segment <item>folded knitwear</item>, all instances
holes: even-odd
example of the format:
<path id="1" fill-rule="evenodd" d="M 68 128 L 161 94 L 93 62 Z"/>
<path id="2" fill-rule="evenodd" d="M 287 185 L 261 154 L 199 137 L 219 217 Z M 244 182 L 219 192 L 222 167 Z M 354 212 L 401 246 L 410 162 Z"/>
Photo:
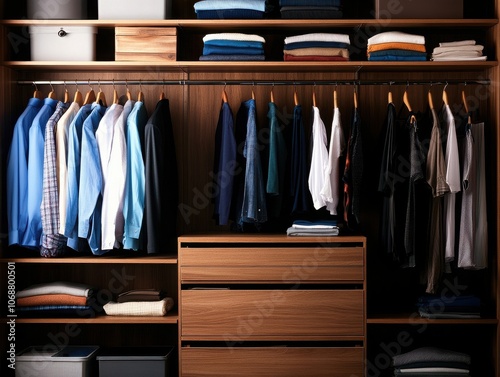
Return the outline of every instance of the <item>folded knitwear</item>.
<path id="1" fill-rule="evenodd" d="M 349 58 L 349 52 L 347 49 L 337 48 L 301 48 L 303 49 L 285 50 L 284 49 L 284 53 L 294 56 L 314 55 L 319 56 L 341 56 L 345 58 Z"/>
<path id="2" fill-rule="evenodd" d="M 450 350 L 430 346 L 428 347 L 421 347 L 405 353 L 393 356 L 393 363 L 394 367 L 404 367 L 407 365 L 417 366 L 421 363 L 427 363 L 436 361 L 437 362 L 449 362 L 462 363 L 467 366 L 471 364 L 471 357 L 467 354 Z"/>
<path id="3" fill-rule="evenodd" d="M 68 317 L 75 318 L 92 318 L 96 316 L 96 312 L 94 308 L 90 306 L 70 305 L 44 305 L 40 306 L 17 307 L 16 311 L 19 315 L 23 317 L 52 318 L 63 318 Z"/>
<path id="4" fill-rule="evenodd" d="M 318 56 L 314 55 L 296 56 L 290 55 L 288 54 L 284 54 L 284 61 L 349 61 L 349 58 L 345 58 L 341 56 Z"/>
<path id="5" fill-rule="evenodd" d="M 409 56 L 393 54 L 393 55 L 377 56 L 373 56 L 373 57 L 369 56 L 368 59 L 370 61 L 426 61 L 428 57 L 424 56 Z"/>
<path id="6" fill-rule="evenodd" d="M 484 48 L 484 46 L 480 45 L 468 45 L 466 46 L 458 46 L 440 47 L 436 47 L 433 49 L 433 53 L 441 53 L 453 51 L 467 51 L 482 52 Z"/>
<path id="7" fill-rule="evenodd" d="M 54 305 L 78 305 L 83 306 L 87 304 L 87 297 L 81 296 L 77 296 L 65 294 L 47 294 L 43 295 L 39 295 L 18 298 L 16 301 L 17 306 L 31 306 Z"/>
<path id="8" fill-rule="evenodd" d="M 246 41 L 253 41 L 265 43 L 265 39 L 261 36 L 252 34 L 236 33 L 211 33 L 213 34 L 208 34 L 203 37 L 203 42 L 214 40 L 225 40 Z"/>
<path id="9" fill-rule="evenodd" d="M 384 32 L 377 34 L 373 36 L 368 39 L 368 45 L 392 42 L 396 42 L 411 43 L 425 45 L 425 37 L 420 35 L 411 34 L 397 31 L 387 31 L 389 32 Z"/>
<path id="10" fill-rule="evenodd" d="M 432 53 L 432 57 L 434 58 L 445 57 L 458 57 L 456 58 L 465 57 L 479 57 L 483 56 L 482 52 L 478 51 L 447 51 L 449 52 L 436 53 Z"/>
<path id="11" fill-rule="evenodd" d="M 337 6 L 337 7 L 341 5 L 341 0 L 280 0 L 279 3 L 280 6 Z"/>
<path id="12" fill-rule="evenodd" d="M 290 226 L 287 230 L 287 235 L 290 236 L 338 236 L 339 234 L 339 230 L 338 228 L 332 229 L 298 229 L 291 227 Z"/>
<path id="13" fill-rule="evenodd" d="M 194 8 L 195 12 L 202 10 L 232 9 L 247 9 L 259 11 L 264 12 L 266 9 L 266 0 L 205 0 L 194 3 Z"/>
<path id="14" fill-rule="evenodd" d="M 196 14 L 198 19 L 261 19 L 265 17 L 265 12 L 258 11 L 249 9 L 219 9 L 217 10 L 199 10 Z"/>
<path id="15" fill-rule="evenodd" d="M 16 293 L 16 298 L 25 297 L 38 295 L 51 294 L 66 294 L 70 295 L 88 297 L 92 295 L 94 291 L 93 287 L 89 285 L 71 282 L 52 282 L 48 283 L 33 285 L 28 287 Z"/>
<path id="16" fill-rule="evenodd" d="M 487 60 L 487 56 L 473 57 L 466 57 L 458 56 L 456 57 L 440 57 L 432 58 L 433 61 L 485 61 Z"/>
<path id="17" fill-rule="evenodd" d="M 219 54 L 217 55 L 203 55 L 199 57 L 200 62 L 201 61 L 264 61 L 266 56 L 262 55 L 250 55 L 246 54 L 242 55 L 223 55 Z"/>
<path id="18" fill-rule="evenodd" d="M 338 227 L 338 222 L 335 220 L 319 220 L 315 221 L 301 220 L 295 220 L 291 226 L 297 229 L 334 229 Z"/>
<path id="19" fill-rule="evenodd" d="M 118 295 L 117 300 L 118 303 L 140 301 L 157 301 L 162 299 L 165 297 L 165 293 L 163 291 L 154 289 L 136 289 L 134 290 L 130 290 L 122 293 Z"/>
<path id="20" fill-rule="evenodd" d="M 205 42 L 204 43 L 205 46 L 215 46 L 234 47 L 238 47 L 242 48 L 246 47 L 253 48 L 263 48 L 263 42 L 249 41 L 227 40 L 209 40 Z"/>
<path id="21" fill-rule="evenodd" d="M 339 42 L 343 43 L 350 44 L 349 34 L 325 33 L 309 33 L 305 34 L 287 37 L 285 38 L 284 43 L 287 44 L 301 42 L 319 41 L 328 42 Z"/>
<path id="22" fill-rule="evenodd" d="M 468 369 L 453 368 L 439 367 L 428 367 L 424 368 L 402 368 L 395 370 L 405 376 L 407 373 L 425 373 L 429 375 L 429 376 L 433 376 L 437 373 L 447 373 L 453 375 L 468 375 L 469 371 Z"/>
<path id="23" fill-rule="evenodd" d="M 347 48 L 350 46 L 348 43 L 338 42 L 334 42 L 314 41 L 308 41 L 304 42 L 286 43 L 284 45 L 284 49 L 287 50 L 291 50 L 300 48 L 317 47 L 328 47 L 343 48 Z"/>
<path id="24" fill-rule="evenodd" d="M 171 310 L 174 304 L 173 299 L 168 297 L 158 301 L 141 301 L 120 303 L 114 302 L 110 302 L 102 307 L 107 315 L 126 316 L 165 316 L 169 310 Z"/>
<path id="25" fill-rule="evenodd" d="M 425 45 L 419 44 L 399 42 L 386 42 L 384 43 L 369 45 L 367 49 L 368 53 L 377 51 L 386 50 L 406 50 L 413 51 L 426 52 Z"/>
<path id="26" fill-rule="evenodd" d="M 241 48 L 239 47 L 221 46 L 217 46 L 205 45 L 203 49 L 203 55 L 240 55 L 263 55 L 264 53 L 263 48 L 253 48 L 245 47 Z"/>
<path id="27" fill-rule="evenodd" d="M 461 41 L 443 42 L 439 43 L 439 47 L 453 47 L 462 46 L 475 45 L 477 41 L 473 40 L 463 40 Z"/>
<path id="28" fill-rule="evenodd" d="M 426 57 L 427 55 L 425 52 L 406 50 L 388 49 L 390 50 L 386 50 L 376 51 L 368 53 L 368 57 L 383 56 L 395 55 L 404 56 L 416 56 L 420 57 L 422 56 Z"/>

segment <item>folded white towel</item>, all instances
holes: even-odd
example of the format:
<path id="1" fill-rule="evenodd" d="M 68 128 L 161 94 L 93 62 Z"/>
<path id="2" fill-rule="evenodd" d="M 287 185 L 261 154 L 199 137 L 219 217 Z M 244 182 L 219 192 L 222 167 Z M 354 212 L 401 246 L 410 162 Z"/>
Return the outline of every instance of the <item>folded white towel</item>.
<path id="1" fill-rule="evenodd" d="M 452 52 L 456 51 L 457 52 L 469 51 L 476 52 L 482 52 L 484 48 L 484 46 L 480 45 L 466 45 L 468 46 L 452 47 L 438 47 L 434 48 L 433 53 L 437 53 Z"/>
<path id="2" fill-rule="evenodd" d="M 174 302 L 172 298 L 168 297 L 158 301 L 143 301 L 119 303 L 115 302 L 109 302 L 102 307 L 107 315 L 126 316 L 165 316 L 170 309 L 172 309 Z"/>
<path id="3" fill-rule="evenodd" d="M 455 57 L 432 57 L 431 60 L 434 61 L 485 61 L 487 60 L 487 56 L 473 57 L 469 57 L 457 56 Z"/>
<path id="4" fill-rule="evenodd" d="M 481 52 L 467 52 L 465 51 L 461 52 L 458 51 L 454 52 L 449 52 L 438 54 L 432 54 L 431 58 L 453 58 L 453 57 L 457 58 L 464 57 L 471 57 L 471 58 L 483 56 Z"/>
<path id="5" fill-rule="evenodd" d="M 214 40 L 226 40 L 245 41 L 249 41 L 260 42 L 265 43 L 265 39 L 261 36 L 252 34 L 234 33 L 211 33 L 213 34 L 208 34 L 203 38 L 203 42 Z"/>
<path id="6" fill-rule="evenodd" d="M 394 42 L 412 43 L 425 45 L 425 37 L 420 35 L 411 34 L 398 31 L 390 31 L 388 32 L 384 32 L 377 34 L 372 37 L 368 38 L 368 45 L 375 44 Z"/>
<path id="7" fill-rule="evenodd" d="M 477 41 L 473 40 L 464 40 L 462 41 L 445 42 L 439 43 L 440 48 L 441 47 L 453 47 L 462 46 L 475 45 Z"/>
<path id="8" fill-rule="evenodd" d="M 28 287 L 16 293 L 16 297 L 20 298 L 25 297 L 40 295 L 53 294 L 65 294 L 82 297 L 88 297 L 92 295 L 94 290 L 92 286 L 85 284 L 76 283 L 72 282 L 52 282 L 48 283 L 33 285 Z"/>
<path id="9" fill-rule="evenodd" d="M 324 33 L 310 33 L 308 34 L 298 35 L 285 38 L 284 43 L 286 44 L 300 42 L 309 42 L 313 41 L 330 42 L 337 42 L 350 44 L 349 34 Z"/>

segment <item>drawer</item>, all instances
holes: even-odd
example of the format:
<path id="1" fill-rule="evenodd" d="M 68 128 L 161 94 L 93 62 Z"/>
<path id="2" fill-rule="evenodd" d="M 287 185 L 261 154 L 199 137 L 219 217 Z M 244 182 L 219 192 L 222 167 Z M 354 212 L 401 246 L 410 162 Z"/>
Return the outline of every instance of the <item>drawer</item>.
<path id="1" fill-rule="evenodd" d="M 280 347 L 219 348 L 183 347 L 181 351 L 181 375 L 185 377 L 206 376 L 215 376 L 222 377 L 227 376 L 296 377 L 312 376 L 317 377 L 342 377 L 363 376 L 364 347 Z"/>
<path id="2" fill-rule="evenodd" d="M 354 289 L 338 290 L 298 290 L 288 289 L 266 290 L 244 290 L 193 289 L 181 291 L 181 336 L 183 340 L 222 340 L 228 342 L 237 342 L 245 340 L 299 339 L 320 340 L 331 339 L 358 340 L 364 335 L 364 318 L 363 291 Z"/>
<path id="3" fill-rule="evenodd" d="M 198 248 L 194 247 L 186 248 L 180 248 L 179 258 L 181 283 L 197 282 L 231 281 L 229 282 L 270 281 L 284 283 L 342 281 L 362 281 L 364 277 L 364 247 L 323 247 L 319 245 L 314 247 L 270 247 Z"/>

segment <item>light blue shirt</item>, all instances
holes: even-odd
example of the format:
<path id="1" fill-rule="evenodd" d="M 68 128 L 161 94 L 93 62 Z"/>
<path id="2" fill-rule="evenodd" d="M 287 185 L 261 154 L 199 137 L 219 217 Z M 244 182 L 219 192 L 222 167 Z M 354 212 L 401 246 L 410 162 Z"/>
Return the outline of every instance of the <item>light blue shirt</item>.
<path id="1" fill-rule="evenodd" d="M 43 105 L 35 117 L 29 130 L 28 180 L 27 189 L 27 208 L 28 220 L 26 230 L 21 245 L 28 247 L 39 247 L 41 243 L 42 227 L 40 206 L 42 201 L 43 179 L 44 146 L 45 140 L 45 129 L 47 122 L 54 112 L 58 101 L 50 98 L 45 98 Z"/>
<path id="2" fill-rule="evenodd" d="M 18 244 L 23 240 L 28 220 L 27 213 L 28 168 L 28 153 L 29 131 L 34 119 L 43 105 L 44 101 L 37 98 L 31 98 L 28 102 L 27 106 L 16 122 L 8 156 L 7 175 L 7 208 L 9 239 L 9 245 Z"/>
<path id="3" fill-rule="evenodd" d="M 78 211 L 78 236 L 87 239 L 88 243 L 93 254 L 102 254 L 101 245 L 101 219 L 103 182 L 99 151 L 95 134 L 100 122 L 106 111 L 106 107 L 96 103 L 92 104 L 92 112 L 86 119 L 83 124 L 81 146 L 80 182 L 79 190 Z"/>
<path id="4" fill-rule="evenodd" d="M 66 215 L 66 222 L 64 225 L 64 234 L 68 239 L 68 246 L 78 251 L 78 202 L 80 175 L 80 167 L 82 130 L 84 121 L 88 117 L 92 110 L 92 104 L 83 105 L 71 123 L 68 131 L 67 162 L 68 166 L 67 177 L 67 192 Z"/>
<path id="5" fill-rule="evenodd" d="M 124 216 L 124 230 L 123 245 L 124 249 L 138 250 L 140 245 L 139 241 L 143 217 L 145 192 L 145 171 L 142 150 L 141 146 L 144 135 L 144 129 L 148 119 L 146 108 L 142 102 L 137 101 L 127 119 L 126 133 L 127 143 L 127 175 L 126 179 L 123 212 Z"/>

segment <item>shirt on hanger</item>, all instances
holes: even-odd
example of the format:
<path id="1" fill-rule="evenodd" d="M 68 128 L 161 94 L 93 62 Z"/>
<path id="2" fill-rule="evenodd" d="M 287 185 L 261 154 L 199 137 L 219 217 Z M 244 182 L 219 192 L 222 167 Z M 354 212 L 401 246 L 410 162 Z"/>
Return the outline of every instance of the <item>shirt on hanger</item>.
<path id="1" fill-rule="evenodd" d="M 28 222 L 27 210 L 28 170 L 29 131 L 34 119 L 42 107 L 44 102 L 43 100 L 36 98 L 30 98 L 25 109 L 16 122 L 10 147 L 7 159 L 7 208 L 9 239 L 8 245 L 18 244 L 22 242 Z"/>
<path id="2" fill-rule="evenodd" d="M 317 210 L 325 206 L 327 204 L 321 194 L 321 190 L 325 183 L 325 174 L 328 163 L 327 138 L 325 126 L 321 118 L 319 108 L 313 105 L 313 115 L 312 136 L 311 140 L 312 144 L 312 151 L 310 168 L 308 182 L 309 191 L 310 191 L 314 207 Z"/>
<path id="3" fill-rule="evenodd" d="M 28 218 L 27 228 L 22 242 L 22 246 L 40 247 L 41 241 L 42 227 L 41 218 L 40 207 L 42 199 L 43 177 L 44 146 L 45 140 L 45 129 L 47 122 L 54 112 L 57 105 L 58 101 L 50 98 L 44 98 L 44 104 L 34 119 L 29 131 L 29 145 L 28 168 L 27 210 Z"/>

